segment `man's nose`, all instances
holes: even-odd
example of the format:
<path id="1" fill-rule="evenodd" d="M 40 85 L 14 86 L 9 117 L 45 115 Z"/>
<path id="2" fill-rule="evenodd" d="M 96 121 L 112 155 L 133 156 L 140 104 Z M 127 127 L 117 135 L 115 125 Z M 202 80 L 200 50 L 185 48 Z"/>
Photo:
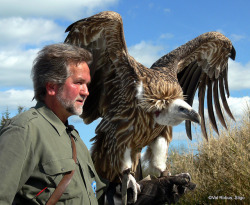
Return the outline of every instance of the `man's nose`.
<path id="1" fill-rule="evenodd" d="M 88 88 L 86 84 L 83 84 L 81 87 L 80 91 L 80 95 L 84 96 L 88 96 L 89 94 Z"/>

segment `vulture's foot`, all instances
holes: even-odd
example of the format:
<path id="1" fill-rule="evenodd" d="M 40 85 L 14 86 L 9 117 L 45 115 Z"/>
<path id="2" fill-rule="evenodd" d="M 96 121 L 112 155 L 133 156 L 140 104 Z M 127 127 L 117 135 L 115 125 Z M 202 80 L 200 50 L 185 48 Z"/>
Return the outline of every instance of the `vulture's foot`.
<path id="1" fill-rule="evenodd" d="M 171 176 L 165 176 L 161 177 L 149 176 L 138 182 L 140 185 L 141 191 L 138 195 L 138 198 L 135 204 L 138 205 L 166 204 L 170 204 L 177 203 L 181 197 L 185 194 L 187 190 L 194 190 L 196 186 L 197 185 L 193 183 L 189 180 L 191 179 L 190 174 L 186 173 L 182 173 L 177 175 Z M 132 197 L 129 194 L 128 198 Z"/>
<path id="2" fill-rule="evenodd" d="M 183 173 L 176 175 L 176 176 L 187 179 L 189 183 L 191 180 L 191 175 L 188 173 Z"/>
<path id="3" fill-rule="evenodd" d="M 166 177 L 171 176 L 171 174 L 168 170 L 164 170 L 166 171 L 161 172 L 160 177 Z"/>
<path id="4" fill-rule="evenodd" d="M 133 193 L 133 197 L 131 202 L 134 203 L 136 202 L 137 198 L 137 196 L 141 191 L 140 185 L 137 183 L 131 171 L 129 170 L 131 169 L 128 169 L 123 171 L 123 180 L 122 187 L 123 185 L 122 189 L 124 190 L 123 192 L 125 192 L 125 190 L 129 189 L 131 189 Z M 126 184 L 123 183 L 127 182 L 126 183 Z M 125 184 L 125 188 L 124 186 Z"/>

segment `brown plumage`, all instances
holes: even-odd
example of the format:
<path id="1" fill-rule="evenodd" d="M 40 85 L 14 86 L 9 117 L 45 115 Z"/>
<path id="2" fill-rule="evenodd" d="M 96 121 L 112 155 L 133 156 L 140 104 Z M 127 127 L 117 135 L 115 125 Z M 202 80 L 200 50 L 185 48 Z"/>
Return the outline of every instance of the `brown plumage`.
<path id="1" fill-rule="evenodd" d="M 203 135 L 207 139 L 204 117 L 204 99 L 207 87 L 207 97 L 209 118 L 214 128 L 218 132 L 212 104 L 213 95 L 216 113 L 222 125 L 226 127 L 219 100 L 218 88 L 226 112 L 233 118 L 227 103 L 224 90 L 229 94 L 227 81 L 228 57 L 235 58 L 235 51 L 229 39 L 217 32 L 211 32 L 203 34 L 174 50 L 161 58 L 152 65 L 150 69 L 145 67 L 129 55 L 125 42 L 122 19 L 120 15 L 114 12 L 102 12 L 77 22 L 67 28 L 68 35 L 65 42 L 85 48 L 92 52 L 94 60 L 90 67 L 92 80 L 89 89 L 90 94 L 85 103 L 82 116 L 84 122 L 88 124 L 101 117 L 102 119 L 96 130 L 96 135 L 93 139 L 92 156 L 97 171 L 102 177 L 112 181 L 118 180 L 123 170 L 131 165 L 133 172 L 138 162 L 138 157 L 143 147 L 153 144 L 159 136 L 164 139 L 167 147 L 172 139 L 172 126 L 181 123 L 178 121 L 172 122 L 170 118 L 175 114 L 177 108 L 182 112 L 182 116 L 187 113 L 187 117 L 180 120 L 186 120 L 186 128 L 188 137 L 192 140 L 191 131 L 191 120 L 199 123 L 199 116 L 190 108 L 175 105 L 177 101 L 182 103 L 183 99 L 192 106 L 195 93 L 198 88 L 199 102 L 199 113 L 201 117 L 201 126 Z M 152 145 L 147 153 L 148 159 L 152 160 L 154 149 Z M 154 167 L 160 171 L 164 169 L 155 163 Z M 171 122 L 164 120 L 168 117 Z M 167 156 L 165 153 L 164 163 Z M 170 109 L 172 105 L 174 112 Z"/>

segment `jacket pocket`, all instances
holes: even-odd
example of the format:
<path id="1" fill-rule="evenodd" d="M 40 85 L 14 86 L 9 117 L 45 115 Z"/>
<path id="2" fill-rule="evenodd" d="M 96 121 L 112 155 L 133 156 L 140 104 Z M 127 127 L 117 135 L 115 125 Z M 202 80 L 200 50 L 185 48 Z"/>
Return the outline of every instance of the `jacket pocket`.
<path id="1" fill-rule="evenodd" d="M 47 162 L 42 164 L 43 169 L 46 175 L 46 177 L 48 182 L 48 186 L 50 189 L 51 187 L 53 192 L 55 188 L 56 188 L 66 173 L 71 172 L 71 171 L 76 169 L 76 165 L 73 159 L 69 158 L 71 159 L 61 159 Z M 76 187 L 77 187 L 77 182 L 75 179 L 74 174 L 71 180 L 64 193 L 68 193 L 73 191 L 72 190 Z"/>
<path id="2" fill-rule="evenodd" d="M 76 165 L 73 159 L 69 158 L 71 159 L 61 159 L 47 162 L 43 164 L 42 165 L 43 168 L 45 173 L 48 175 L 52 175 L 51 176 L 65 173 L 69 172 L 75 169 Z"/>

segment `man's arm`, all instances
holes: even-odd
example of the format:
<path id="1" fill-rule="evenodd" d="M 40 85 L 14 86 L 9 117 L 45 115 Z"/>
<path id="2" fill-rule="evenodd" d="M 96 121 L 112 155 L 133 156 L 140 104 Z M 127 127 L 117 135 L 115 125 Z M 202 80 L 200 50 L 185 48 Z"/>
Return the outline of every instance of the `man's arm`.
<path id="1" fill-rule="evenodd" d="M 31 143 L 27 141 L 27 130 L 22 127 L 12 125 L 8 125 L 1 129 L 0 138 L 0 176 L 1 180 L 0 187 L 0 205 L 8 204 L 12 204 L 14 198 L 16 194 L 29 177 L 30 171 L 26 166 L 32 164 L 29 157 L 28 153 L 30 152 L 29 148 Z"/>

